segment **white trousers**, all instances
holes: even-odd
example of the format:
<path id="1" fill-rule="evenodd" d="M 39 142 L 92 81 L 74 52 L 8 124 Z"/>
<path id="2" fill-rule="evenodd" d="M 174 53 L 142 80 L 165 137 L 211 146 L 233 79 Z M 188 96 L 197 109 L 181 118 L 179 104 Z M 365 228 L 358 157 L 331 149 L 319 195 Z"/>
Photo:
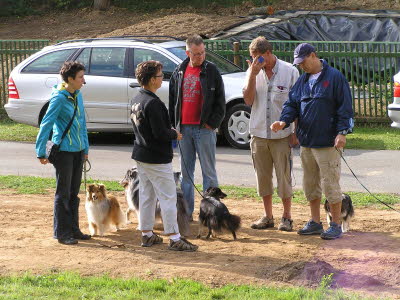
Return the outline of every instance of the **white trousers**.
<path id="1" fill-rule="evenodd" d="M 174 179 L 173 172 L 172 163 L 164 164 L 150 164 L 137 161 L 136 160 L 139 179 L 139 225 L 138 229 L 142 231 L 153 230 L 155 219 L 156 200 L 158 199 L 160 203 L 161 213 L 164 229 L 164 234 L 180 233 L 177 222 L 177 210 L 176 205 L 177 201 L 176 186 Z"/>

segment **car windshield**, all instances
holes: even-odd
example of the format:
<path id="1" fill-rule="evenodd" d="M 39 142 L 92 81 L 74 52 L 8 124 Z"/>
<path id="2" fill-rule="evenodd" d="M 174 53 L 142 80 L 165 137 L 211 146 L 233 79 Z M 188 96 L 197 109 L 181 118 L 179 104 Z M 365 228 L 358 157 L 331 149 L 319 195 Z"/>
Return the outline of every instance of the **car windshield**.
<path id="1" fill-rule="evenodd" d="M 212 51 L 206 50 L 206 60 L 207 60 L 214 63 L 217 67 L 221 74 L 225 74 L 239 72 L 244 72 L 241 68 L 225 59 Z M 187 58 L 187 56 L 185 50 L 186 50 L 185 46 L 180 46 L 182 47 L 178 47 L 168 48 L 168 50 L 178 57 L 183 60 Z"/>

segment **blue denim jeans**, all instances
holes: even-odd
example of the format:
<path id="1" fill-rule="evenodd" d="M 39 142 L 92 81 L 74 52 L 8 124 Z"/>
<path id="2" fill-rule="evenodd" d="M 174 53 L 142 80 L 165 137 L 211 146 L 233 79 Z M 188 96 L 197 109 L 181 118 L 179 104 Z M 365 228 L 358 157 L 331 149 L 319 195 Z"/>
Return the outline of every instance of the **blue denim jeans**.
<path id="1" fill-rule="evenodd" d="M 181 149 L 181 161 L 182 183 L 182 189 L 184 198 L 188 202 L 189 214 L 191 215 L 194 210 L 194 187 L 192 182 L 194 182 L 194 176 L 196 157 L 196 152 L 199 158 L 202 171 L 203 185 L 203 191 L 210 187 L 218 187 L 218 179 L 217 179 L 215 155 L 216 149 L 216 132 L 205 128 L 203 128 L 199 125 L 181 125 L 181 132 L 184 138 L 180 141 Z"/>

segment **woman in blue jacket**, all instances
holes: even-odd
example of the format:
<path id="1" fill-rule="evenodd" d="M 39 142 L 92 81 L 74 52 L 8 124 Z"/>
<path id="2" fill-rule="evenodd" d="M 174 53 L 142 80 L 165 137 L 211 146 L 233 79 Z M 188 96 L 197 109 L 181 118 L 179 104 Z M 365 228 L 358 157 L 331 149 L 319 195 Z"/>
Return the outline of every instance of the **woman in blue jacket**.
<path id="1" fill-rule="evenodd" d="M 36 142 L 36 154 L 41 164 L 47 164 L 49 161 L 46 155 L 46 145 L 51 131 L 53 131 L 52 142 L 60 146 L 60 151 L 57 155 L 53 163 L 56 171 L 56 187 L 54 203 L 54 238 L 58 239 L 59 243 L 68 245 L 77 244 L 79 239 L 84 240 L 89 240 L 91 236 L 82 233 L 79 228 L 79 215 L 78 211 L 80 199 L 78 197 L 81 182 L 83 165 L 84 161 L 88 158 L 88 151 L 89 147 L 85 116 L 82 96 L 79 89 L 85 84 L 84 75 L 85 68 L 81 63 L 69 61 L 64 63 L 60 71 L 60 74 L 64 82 L 59 85 L 54 87 L 48 109 L 41 123 Z M 68 131 L 62 140 L 62 135 L 73 117 L 73 120 Z M 73 115 L 76 107 L 75 116 Z"/>

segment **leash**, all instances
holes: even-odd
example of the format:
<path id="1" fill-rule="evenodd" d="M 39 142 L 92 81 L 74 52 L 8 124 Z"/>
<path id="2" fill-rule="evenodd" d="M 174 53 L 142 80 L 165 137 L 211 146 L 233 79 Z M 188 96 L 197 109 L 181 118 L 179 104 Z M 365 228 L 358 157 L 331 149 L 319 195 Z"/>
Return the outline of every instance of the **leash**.
<path id="1" fill-rule="evenodd" d="M 91 164 L 89 160 L 87 159 L 85 159 L 84 162 L 83 166 L 84 180 L 85 192 L 87 189 L 87 184 L 86 173 L 90 171 L 91 169 Z M 86 164 L 87 162 L 89 166 L 89 169 L 87 169 Z"/>
<path id="2" fill-rule="evenodd" d="M 181 148 L 180 141 L 178 140 L 176 140 L 178 145 L 181 156 L 181 158 L 183 162 L 184 166 L 186 170 L 186 173 L 190 176 L 188 176 L 192 184 L 196 190 L 202 198 L 206 198 L 205 197 L 198 189 L 195 185 L 189 173 L 188 174 L 188 169 L 185 161 L 182 154 L 182 150 Z"/>
<path id="3" fill-rule="evenodd" d="M 361 182 L 353 171 L 350 167 L 349 165 L 345 159 L 341 151 L 335 147 L 335 148 L 339 153 L 342 159 L 345 163 L 352 174 L 364 189 L 374 198 L 379 202 L 384 205 L 388 207 L 390 209 L 396 212 L 400 213 L 400 211 L 398 210 L 397 210 L 388 204 L 381 200 L 371 193 L 365 185 Z"/>

